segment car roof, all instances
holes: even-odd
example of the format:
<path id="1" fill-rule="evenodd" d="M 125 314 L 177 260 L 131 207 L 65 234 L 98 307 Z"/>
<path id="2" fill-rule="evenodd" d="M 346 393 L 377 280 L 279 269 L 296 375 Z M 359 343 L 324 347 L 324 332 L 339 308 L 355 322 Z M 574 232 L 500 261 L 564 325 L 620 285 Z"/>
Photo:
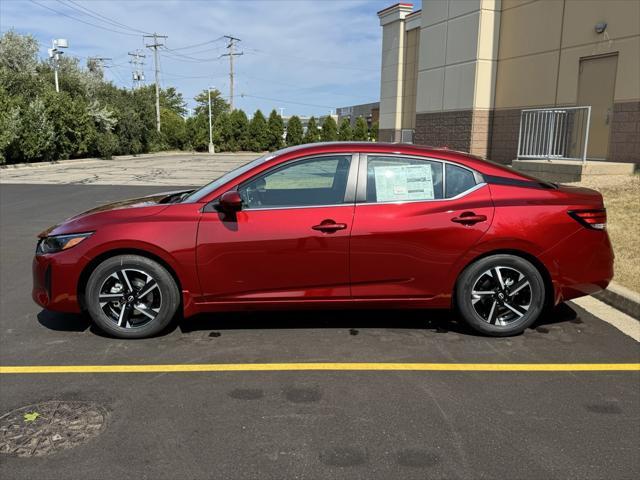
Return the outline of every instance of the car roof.
<path id="1" fill-rule="evenodd" d="M 302 154 L 312 154 L 354 152 L 427 156 L 442 160 L 448 160 L 459 163 L 476 170 L 484 174 L 504 176 L 512 178 L 530 178 L 513 170 L 507 166 L 498 164 L 469 153 L 453 150 L 446 147 L 435 147 L 401 143 L 377 142 L 361 142 L 347 141 L 345 142 L 321 142 L 288 147 L 274 152 L 264 157 L 265 162 L 277 157 L 292 157 Z"/>

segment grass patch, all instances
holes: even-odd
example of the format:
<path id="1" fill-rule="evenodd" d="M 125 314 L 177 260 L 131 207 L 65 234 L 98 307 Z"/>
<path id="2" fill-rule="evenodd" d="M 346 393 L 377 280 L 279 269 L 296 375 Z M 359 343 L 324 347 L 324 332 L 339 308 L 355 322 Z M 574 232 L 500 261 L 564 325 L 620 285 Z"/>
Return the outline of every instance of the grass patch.
<path id="1" fill-rule="evenodd" d="M 607 229 L 613 245 L 615 254 L 615 275 L 614 280 L 622 285 L 635 291 L 640 291 L 640 174 L 630 176 L 593 176 L 575 184 L 597 190 L 603 195 L 607 212 Z"/>

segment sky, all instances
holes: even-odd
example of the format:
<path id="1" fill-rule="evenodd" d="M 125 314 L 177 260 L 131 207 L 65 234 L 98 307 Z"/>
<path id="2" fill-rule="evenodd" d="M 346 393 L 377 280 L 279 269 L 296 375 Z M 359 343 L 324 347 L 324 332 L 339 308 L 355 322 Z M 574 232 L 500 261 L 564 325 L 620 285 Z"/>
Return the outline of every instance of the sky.
<path id="1" fill-rule="evenodd" d="M 396 2 L 392 0 L 63 0 L 0 0 L 0 29 L 32 34 L 41 44 L 41 56 L 45 58 L 53 38 L 66 38 L 70 45 L 64 54 L 79 57 L 83 66 L 89 56 L 110 57 L 104 77 L 119 86 L 130 88 L 132 67 L 128 53 L 140 48 L 146 56 L 144 70 L 147 84 L 153 84 L 153 52 L 144 46 L 142 33 L 157 33 L 168 37 L 164 42 L 167 50 L 160 50 L 160 83 L 162 87 L 175 86 L 184 96 L 190 108 L 194 106 L 193 96 L 209 86 L 215 86 L 227 97 L 229 92 L 229 58 L 219 56 L 227 52 L 225 34 L 240 38 L 237 49 L 244 54 L 235 58 L 235 107 L 244 109 L 250 116 L 258 107 L 266 114 L 275 108 L 287 115 L 323 115 L 338 107 L 378 101 L 380 88 L 381 30 L 376 12 Z"/>

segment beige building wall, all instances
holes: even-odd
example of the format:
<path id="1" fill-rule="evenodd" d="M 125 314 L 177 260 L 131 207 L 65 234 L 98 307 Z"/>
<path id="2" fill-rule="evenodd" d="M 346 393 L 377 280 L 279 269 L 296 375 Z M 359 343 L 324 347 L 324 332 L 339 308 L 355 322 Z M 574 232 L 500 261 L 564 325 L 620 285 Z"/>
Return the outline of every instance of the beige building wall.
<path id="1" fill-rule="evenodd" d="M 414 12 L 406 21 L 405 47 L 404 58 L 405 66 L 403 78 L 403 97 L 401 123 L 400 128 L 413 130 L 415 129 L 416 109 L 417 80 L 418 72 L 418 61 L 420 30 L 419 26 L 420 20 L 420 12 Z M 416 26 L 411 25 L 410 17 L 417 17 Z"/>
<path id="2" fill-rule="evenodd" d="M 405 49 L 406 39 L 405 18 L 414 10 L 411 4 L 397 4 L 378 12 L 378 16 L 383 30 L 382 47 L 381 80 L 380 103 L 379 137 L 380 141 L 400 141 L 405 86 L 406 54 Z"/>
<path id="3" fill-rule="evenodd" d="M 640 0 L 503 0 L 500 27 L 500 34 L 491 156 L 498 161 L 509 161 L 516 157 L 520 112 L 522 108 L 557 106 L 576 106 L 578 101 L 580 60 L 601 55 L 617 54 L 617 69 L 615 79 L 613 114 L 610 120 L 609 146 L 606 160 L 619 161 L 640 161 L 640 132 L 638 128 L 640 103 Z M 595 32 L 595 24 L 607 22 L 605 33 Z M 592 118 L 592 130 L 598 119 Z"/>
<path id="4" fill-rule="evenodd" d="M 489 146 L 489 131 L 493 104 L 499 34 L 500 0 L 423 0 L 418 77 L 418 93 L 416 99 L 416 143 L 445 146 L 486 156 Z"/>
<path id="5" fill-rule="evenodd" d="M 516 157 L 521 109 L 526 108 L 575 105 L 589 96 L 580 91 L 581 63 L 592 67 L 586 71 L 600 73 L 606 64 L 610 66 L 608 81 L 601 83 L 612 85 L 613 106 L 603 109 L 600 96 L 595 99 L 599 109 L 591 118 L 591 131 L 595 133 L 595 122 L 606 123 L 597 156 L 604 155 L 607 160 L 640 162 L 640 0 L 423 0 L 421 12 L 411 13 L 412 6 L 399 4 L 378 13 L 383 27 L 383 55 L 380 122 L 381 139 L 398 141 L 400 128 L 415 128 L 415 143 L 451 148 L 466 151 L 507 163 Z M 615 61 L 594 64 L 595 59 L 615 54 Z M 595 25 L 603 22 L 608 25 L 603 33 L 596 32 Z M 600 82 L 589 76 L 592 92 Z"/>

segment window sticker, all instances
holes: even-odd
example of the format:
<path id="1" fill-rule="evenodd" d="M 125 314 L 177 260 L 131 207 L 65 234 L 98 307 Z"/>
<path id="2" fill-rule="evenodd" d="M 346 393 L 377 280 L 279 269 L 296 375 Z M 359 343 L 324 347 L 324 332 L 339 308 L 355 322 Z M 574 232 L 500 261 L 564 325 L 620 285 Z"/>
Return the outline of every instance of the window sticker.
<path id="1" fill-rule="evenodd" d="M 431 165 L 425 164 L 423 165 L 381 166 L 375 166 L 374 170 L 376 186 L 376 196 L 378 202 L 390 201 L 413 200 L 427 200 L 434 199 L 433 179 Z"/>

